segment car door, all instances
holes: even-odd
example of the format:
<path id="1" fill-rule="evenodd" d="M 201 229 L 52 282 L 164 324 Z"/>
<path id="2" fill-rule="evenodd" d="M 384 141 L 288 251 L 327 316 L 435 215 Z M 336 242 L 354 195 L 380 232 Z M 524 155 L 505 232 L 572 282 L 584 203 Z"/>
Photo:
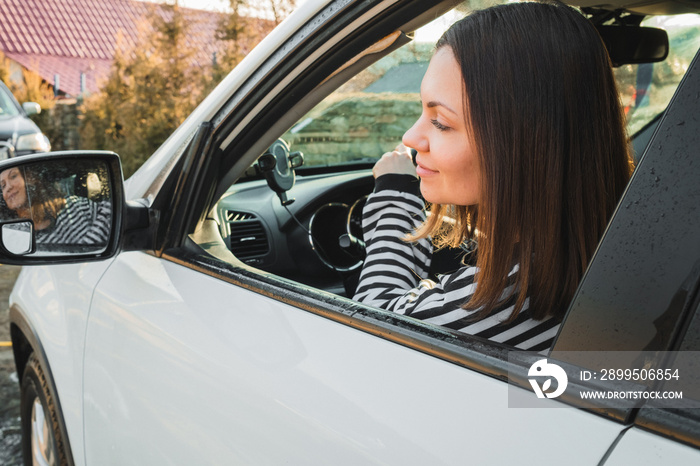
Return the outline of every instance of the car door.
<path id="1" fill-rule="evenodd" d="M 343 73 L 344 65 L 366 57 L 362 52 L 394 30 L 410 29 L 436 13 L 432 2 L 378 2 L 331 2 L 281 48 L 299 50 L 265 70 L 267 81 L 244 85 L 202 131 L 201 152 L 183 161 L 174 190 L 156 193 L 155 205 L 165 196 L 176 201 L 170 213 L 163 212 L 168 230 L 156 233 L 163 244 L 155 253 L 127 252 L 120 254 L 100 280 L 93 297 L 86 336 L 83 379 L 85 455 L 86 464 L 240 464 L 443 464 L 519 462 L 523 460 L 599 463 L 622 430 L 624 414 L 614 412 L 603 415 L 576 409 L 517 409 L 508 407 L 508 348 L 363 306 L 351 300 L 260 271 L 226 256 L 214 222 L 204 218 L 218 187 L 227 185 L 219 173 L 239 170 L 291 124 L 289 113 L 298 114 L 306 93 L 318 95 L 322 86 Z M 547 449 L 539 440 L 547 437 Z M 223 155 L 216 148 L 227 147 Z"/>

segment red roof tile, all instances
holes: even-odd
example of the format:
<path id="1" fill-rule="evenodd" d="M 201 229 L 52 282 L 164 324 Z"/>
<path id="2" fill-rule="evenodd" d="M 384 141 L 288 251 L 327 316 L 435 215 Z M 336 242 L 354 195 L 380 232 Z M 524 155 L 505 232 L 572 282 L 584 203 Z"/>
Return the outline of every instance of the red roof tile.
<path id="1" fill-rule="evenodd" d="M 86 73 L 87 91 L 94 92 L 99 89 L 99 82 L 108 75 L 114 52 L 121 36 L 121 49 L 128 49 L 136 42 L 145 13 L 151 8 L 156 8 L 164 18 L 168 10 L 161 5 L 129 0 L 0 0 L 0 49 L 9 57 L 27 68 L 37 72 L 47 82 L 54 85 L 54 75 L 60 75 L 59 89 L 70 95 L 78 95 L 80 91 L 80 73 Z M 213 53 L 221 48 L 221 44 L 214 39 L 220 13 L 182 8 L 190 25 L 189 43 L 200 50 L 194 61 L 200 66 L 211 63 Z M 263 29 L 269 30 L 272 24 L 257 24 Z"/>

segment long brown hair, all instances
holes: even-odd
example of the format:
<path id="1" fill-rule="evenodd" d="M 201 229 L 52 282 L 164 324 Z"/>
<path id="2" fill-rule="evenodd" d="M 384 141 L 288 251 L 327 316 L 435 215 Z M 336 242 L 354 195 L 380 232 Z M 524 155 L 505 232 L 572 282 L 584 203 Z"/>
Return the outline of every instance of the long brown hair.
<path id="1" fill-rule="evenodd" d="M 478 207 L 433 205 L 429 218 L 415 237 L 432 236 L 437 246 L 455 246 L 478 235 L 476 291 L 464 308 L 477 311 L 473 317 L 478 320 L 512 299 L 516 305 L 509 321 L 514 320 L 529 296 L 529 307 L 534 318 L 562 317 L 569 304 L 630 176 L 631 168 L 622 110 L 608 54 L 596 30 L 589 21 L 574 9 L 559 3 L 514 3 L 494 7 L 474 13 L 452 26 L 438 42 L 437 48 L 450 47 L 460 67 L 465 88 L 465 112 L 480 162 L 482 190 Z M 517 263 L 520 272 L 513 277 L 507 276 Z M 455 219 L 455 224 L 446 224 L 443 220 L 446 215 Z"/>

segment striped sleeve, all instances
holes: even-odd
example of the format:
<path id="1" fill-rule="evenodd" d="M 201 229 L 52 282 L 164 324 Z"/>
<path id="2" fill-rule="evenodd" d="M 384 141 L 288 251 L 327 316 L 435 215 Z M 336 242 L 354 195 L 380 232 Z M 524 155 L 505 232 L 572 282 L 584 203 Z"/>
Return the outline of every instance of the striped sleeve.
<path id="1" fill-rule="evenodd" d="M 372 194 L 366 203 L 363 213 L 363 224 L 364 236 L 367 247 L 367 254 L 354 299 L 363 303 L 401 314 L 442 325 L 453 320 L 459 314 L 458 320 L 463 317 L 465 312 L 461 307 L 472 295 L 476 286 L 474 278 L 477 269 L 473 267 L 463 267 L 453 273 L 440 276 L 436 282 L 428 278 L 433 246 L 427 238 L 414 242 L 407 242 L 404 238 L 425 220 L 424 203 L 416 194 L 392 189 L 381 189 Z"/>
<path id="2" fill-rule="evenodd" d="M 37 240 L 42 244 L 56 244 L 98 246 L 105 246 L 109 237 L 112 219 L 111 204 L 106 200 L 95 202 L 79 196 L 69 196 L 66 200 L 65 206 L 59 213 L 52 228 L 37 232 Z"/>
<path id="3" fill-rule="evenodd" d="M 404 238 L 425 220 L 424 203 L 417 193 L 418 188 L 415 177 L 407 175 L 385 175 L 377 179 L 376 190 L 369 198 L 363 210 L 363 231 L 367 254 L 354 299 L 364 303 L 396 312 L 405 313 L 410 306 L 410 297 L 418 289 L 420 283 L 428 277 L 432 254 L 432 246 L 429 240 L 423 239 L 416 242 L 407 242 Z"/>

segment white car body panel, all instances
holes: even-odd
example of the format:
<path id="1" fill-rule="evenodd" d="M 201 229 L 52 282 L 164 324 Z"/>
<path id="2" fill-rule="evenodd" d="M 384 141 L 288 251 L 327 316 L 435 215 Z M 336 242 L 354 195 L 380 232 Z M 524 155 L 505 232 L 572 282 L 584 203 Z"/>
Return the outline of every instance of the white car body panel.
<path id="1" fill-rule="evenodd" d="M 509 409 L 506 383 L 371 335 L 154 256 L 137 252 L 121 254 L 99 283 L 92 305 L 85 355 L 85 427 L 87 464 L 201 464 L 204 451 L 207 464 L 450 464 L 519 463 L 525 458 L 537 458 L 537 462 L 598 463 L 624 426 L 574 408 Z M 548 439 L 546 448 L 522 432 L 540 432 Z M 555 427 L 559 425 L 576 425 L 578 434 Z"/>
<path id="2" fill-rule="evenodd" d="M 663 464 L 680 466 L 687 465 L 700 465 L 700 451 L 696 449 L 635 427 L 627 430 L 605 463 L 606 466 L 624 466 L 628 465 L 643 466 L 655 466 Z"/>

